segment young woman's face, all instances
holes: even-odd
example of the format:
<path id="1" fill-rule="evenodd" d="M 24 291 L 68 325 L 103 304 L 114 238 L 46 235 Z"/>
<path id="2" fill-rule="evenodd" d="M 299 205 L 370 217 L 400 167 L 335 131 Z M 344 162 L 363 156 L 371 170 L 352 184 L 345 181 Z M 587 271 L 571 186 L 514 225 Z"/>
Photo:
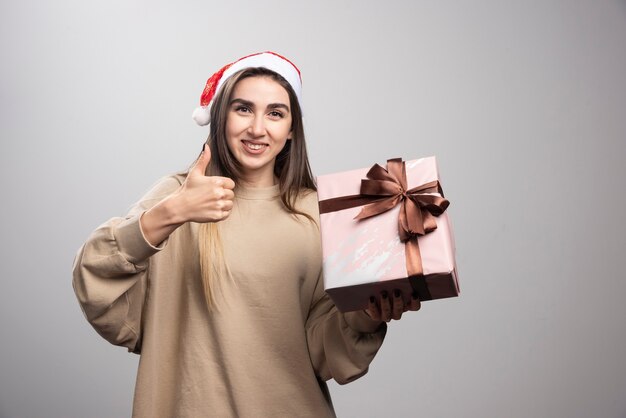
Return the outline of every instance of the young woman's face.
<path id="1" fill-rule="evenodd" d="M 274 184 L 274 176 L 273 172 L 276 157 L 291 137 L 291 130 L 292 118 L 288 93 L 280 84 L 268 77 L 249 77 L 242 80 L 235 86 L 229 106 L 226 124 L 226 136 L 228 147 L 242 167 L 244 181 L 253 183 L 259 186 L 269 186 Z"/>

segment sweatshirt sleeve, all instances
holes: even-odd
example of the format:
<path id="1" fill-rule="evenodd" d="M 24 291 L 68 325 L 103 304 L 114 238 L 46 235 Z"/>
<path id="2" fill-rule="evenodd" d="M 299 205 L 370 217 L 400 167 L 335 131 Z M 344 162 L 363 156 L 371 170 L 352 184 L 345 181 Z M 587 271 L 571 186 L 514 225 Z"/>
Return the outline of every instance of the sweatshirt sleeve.
<path id="1" fill-rule="evenodd" d="M 332 378 L 340 384 L 345 384 L 357 379 L 367 373 L 369 365 L 381 346 L 387 329 L 387 323 L 372 320 L 364 311 L 341 313 L 323 289 L 323 279 L 321 274 L 317 282 L 313 301 L 306 324 L 307 338 L 311 360 L 317 375 L 325 381 Z"/>
<path id="2" fill-rule="evenodd" d="M 180 184 L 176 177 L 172 176 L 160 180 L 138 203 L 133 206 L 125 217 L 114 217 L 97 228 L 78 251 L 73 263 L 73 288 L 85 317 L 100 335 L 112 344 L 126 347 L 131 352 L 139 353 L 141 348 L 141 328 L 143 308 L 147 295 L 149 284 L 150 257 L 166 247 L 168 238 L 157 246 L 152 245 L 145 239 L 138 220 L 144 212 L 178 188 Z"/>

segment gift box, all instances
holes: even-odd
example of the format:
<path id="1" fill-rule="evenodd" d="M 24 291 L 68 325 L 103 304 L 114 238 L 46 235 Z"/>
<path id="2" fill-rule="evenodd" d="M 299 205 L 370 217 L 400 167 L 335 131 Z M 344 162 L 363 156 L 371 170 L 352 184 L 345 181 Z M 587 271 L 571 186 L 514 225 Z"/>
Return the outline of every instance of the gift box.
<path id="1" fill-rule="evenodd" d="M 370 297 L 386 290 L 391 296 L 393 289 L 400 289 L 407 303 L 413 293 L 417 293 L 421 301 L 458 296 L 459 292 L 453 233 L 446 209 L 450 202 L 443 197 L 435 156 L 408 161 L 397 159 L 388 160 L 386 168 L 380 165 L 317 177 L 318 195 L 320 214 L 325 289 L 340 311 L 347 312 L 366 308 Z"/>

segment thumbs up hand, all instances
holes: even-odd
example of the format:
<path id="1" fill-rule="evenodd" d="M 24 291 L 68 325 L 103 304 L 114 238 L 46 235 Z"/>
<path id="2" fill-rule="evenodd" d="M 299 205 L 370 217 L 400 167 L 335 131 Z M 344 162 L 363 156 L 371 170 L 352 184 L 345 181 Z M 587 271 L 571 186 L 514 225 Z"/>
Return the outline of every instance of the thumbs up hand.
<path id="1" fill-rule="evenodd" d="M 228 217 L 233 206 L 235 184 L 231 178 L 216 176 L 206 176 L 205 172 L 211 158 L 210 148 L 205 144 L 202 153 L 194 165 L 190 170 L 186 179 L 177 192 L 172 196 L 177 202 L 178 212 L 183 222 L 197 222 L 201 223 L 221 221 Z"/>
<path id="2" fill-rule="evenodd" d="M 205 144 L 202 153 L 188 174 L 184 183 L 173 193 L 143 213 L 140 217 L 140 227 L 144 236 L 149 243 L 155 246 L 162 242 L 175 230 L 186 222 L 197 222 L 201 223 L 218 222 L 228 217 L 233 206 L 234 192 L 235 183 L 229 178 L 216 176 L 206 176 L 205 172 L 211 157 L 209 147 Z"/>

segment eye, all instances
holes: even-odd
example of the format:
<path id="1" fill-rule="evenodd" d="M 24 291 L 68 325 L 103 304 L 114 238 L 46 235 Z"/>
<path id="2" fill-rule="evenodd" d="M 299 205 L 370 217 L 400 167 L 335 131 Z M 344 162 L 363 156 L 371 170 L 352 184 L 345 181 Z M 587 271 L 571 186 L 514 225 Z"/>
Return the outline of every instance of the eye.
<path id="1" fill-rule="evenodd" d="M 247 106 L 243 105 L 240 105 L 235 107 L 235 111 L 241 113 L 251 113 L 251 109 Z"/>
<path id="2" fill-rule="evenodd" d="M 284 114 L 281 112 L 277 110 L 273 110 L 269 112 L 269 116 L 274 119 L 280 119 L 284 117 Z"/>

